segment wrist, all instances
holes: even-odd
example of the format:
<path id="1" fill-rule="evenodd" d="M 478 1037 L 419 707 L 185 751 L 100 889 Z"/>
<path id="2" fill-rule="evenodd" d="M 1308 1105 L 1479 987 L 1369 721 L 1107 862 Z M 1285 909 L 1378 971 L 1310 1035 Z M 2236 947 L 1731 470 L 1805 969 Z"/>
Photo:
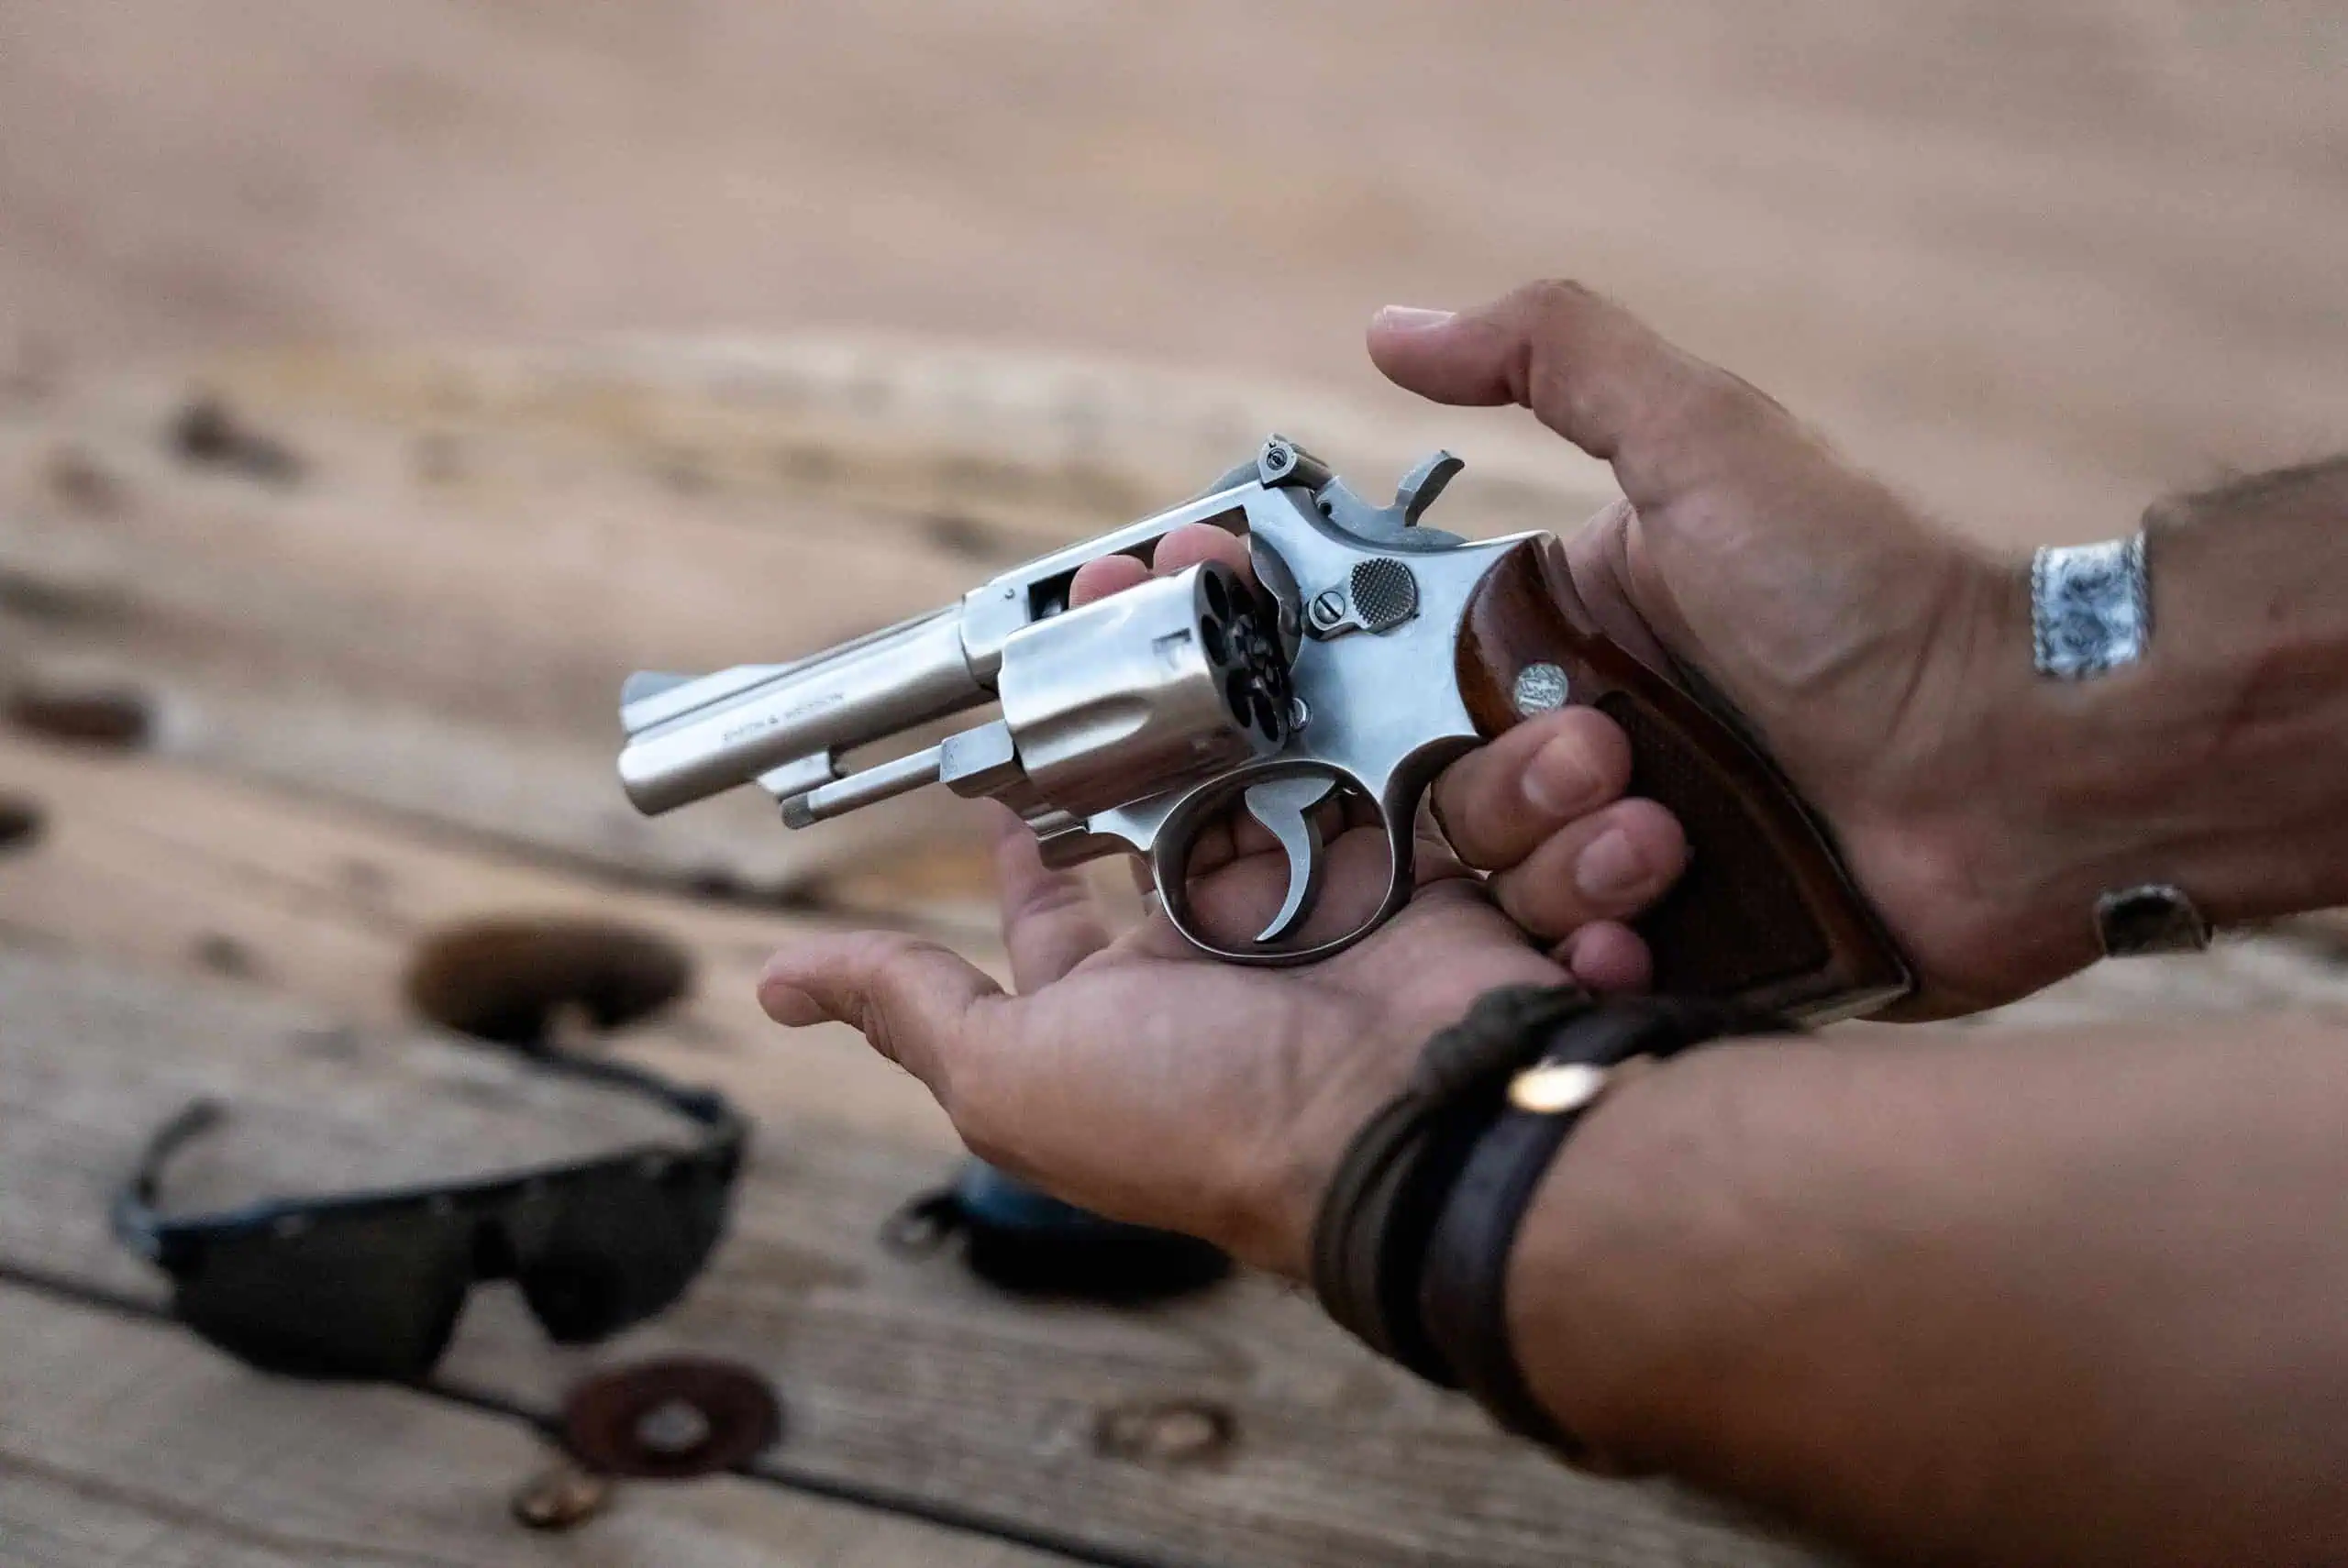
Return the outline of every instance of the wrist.
<path id="1" fill-rule="evenodd" d="M 2008 752 L 2039 797 L 2045 842 L 2061 846 L 2043 871 L 2043 901 L 2084 933 L 2098 894 L 2146 882 L 2177 885 L 2214 923 L 2263 920 L 2348 901 L 2348 579 L 2332 564 L 2340 556 L 2289 526 L 2259 526 L 2207 500 L 2164 503 L 2148 514 L 2146 536 L 2152 635 L 2143 658 L 2087 680 L 2035 679 L 2014 710 Z"/>
<path id="2" fill-rule="evenodd" d="M 1333 1179 L 1357 1137 L 1406 1084 L 1412 1062 L 1436 1023 L 1421 1032 L 1379 1029 L 1366 1018 L 1357 1031 L 1341 1038 L 1344 1054 L 1312 1069 L 1298 1066 L 1288 1076 L 1312 1088 L 1292 1116 L 1282 1120 L 1279 1137 L 1266 1141 L 1241 1187 L 1245 1195 L 1209 1238 L 1249 1265 L 1293 1281 L 1310 1279 L 1314 1231 Z"/>
<path id="3" fill-rule="evenodd" d="M 2026 563 L 1952 546 L 1932 606 L 1926 648 L 1894 725 L 1875 748 L 1874 765 L 1854 764 L 1854 786 L 1825 800 L 1852 864 L 1861 868 L 1897 941 L 1922 964 L 1922 990 L 1881 1016 L 1913 1020 L 1972 1012 L 2012 999 L 2086 966 L 2099 956 L 2092 917 L 2091 873 L 2069 814 L 2073 790 L 2056 777 L 2071 765 L 2067 748 L 2077 743 L 2046 712 L 2049 683 L 2033 672 L 2031 599 Z"/>
<path id="4" fill-rule="evenodd" d="M 2265 489 L 2161 503 L 2146 516 L 2150 633 L 2142 657 L 2084 679 L 2050 678 L 2034 668 L 2032 584 L 2025 562 L 1980 559 L 1962 578 L 1938 626 L 1944 656 L 1915 701 L 1909 790 L 1845 828 L 1855 856 L 1910 889 L 1895 927 L 1913 952 L 1931 954 L 1933 988 L 1907 1015 L 1928 1016 L 1994 1005 L 2056 980 L 2101 956 L 2095 910 L 2102 894 L 2147 884 L 2175 885 L 2215 924 L 2253 922 L 2348 901 L 2348 558 L 2330 540 L 2348 511 L 2348 470 L 2331 479 Z"/>

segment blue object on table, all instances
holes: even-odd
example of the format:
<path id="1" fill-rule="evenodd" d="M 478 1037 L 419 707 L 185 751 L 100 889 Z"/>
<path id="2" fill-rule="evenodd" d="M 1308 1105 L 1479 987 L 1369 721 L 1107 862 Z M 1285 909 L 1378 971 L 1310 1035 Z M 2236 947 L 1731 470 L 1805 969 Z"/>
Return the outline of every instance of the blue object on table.
<path id="1" fill-rule="evenodd" d="M 883 1237 L 903 1251 L 928 1251 L 957 1231 L 964 1237 L 964 1260 L 974 1273 L 998 1286 L 1024 1294 L 1067 1296 L 1119 1303 L 1159 1299 L 1202 1288 L 1229 1273 L 1229 1257 L 1210 1244 L 1179 1233 L 1113 1220 L 1054 1198 L 982 1162 L 972 1161 L 950 1187 L 918 1197 L 892 1218 Z"/>

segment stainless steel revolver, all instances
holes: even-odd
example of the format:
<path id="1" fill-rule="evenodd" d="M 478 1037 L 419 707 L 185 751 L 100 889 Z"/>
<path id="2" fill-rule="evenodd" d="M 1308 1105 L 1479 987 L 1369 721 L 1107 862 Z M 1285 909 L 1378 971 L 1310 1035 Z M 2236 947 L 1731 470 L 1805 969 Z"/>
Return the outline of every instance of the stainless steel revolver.
<path id="1" fill-rule="evenodd" d="M 1124 852 L 1146 858 L 1168 918 L 1192 944 L 1222 959 L 1252 966 L 1310 963 L 1344 950 L 1395 914 L 1411 897 L 1419 801 L 1445 764 L 1525 718 L 1574 701 L 1609 712 L 1631 735 L 1634 790 L 1675 810 L 1691 842 L 1689 870 L 1644 922 L 1662 988 L 1727 996 L 1816 1018 L 1867 1011 L 1906 992 L 1909 972 L 1811 817 L 1767 760 L 1706 709 L 1607 639 L 1544 579 L 1541 533 L 1471 541 L 1420 525 L 1462 461 L 1437 452 L 1406 476 L 1390 505 L 1371 505 L 1294 443 L 1279 436 L 1190 502 L 1001 574 L 949 606 L 791 664 L 739 667 L 701 678 L 638 673 L 623 689 L 620 781 L 637 808 L 653 814 L 750 782 L 779 799 L 784 822 L 799 829 L 930 783 L 1004 801 L 1031 825 L 1050 865 Z M 1288 856 L 1286 899 L 1251 940 L 1219 942 L 1202 930 L 1191 900 L 1191 854 L 1203 828 L 1235 807 L 1263 823 Z M 1368 803 L 1387 846 L 1388 886 L 1373 911 L 1346 932 L 1307 932 L 1324 869 L 1322 822 L 1338 796 Z M 1147 559 L 1160 537 L 1193 523 L 1245 536 L 1256 583 L 1211 562 L 1076 609 L 1068 607 L 1070 580 L 1084 563 L 1116 552 Z M 904 756 L 844 772 L 847 753 L 990 702 L 1001 715 Z"/>

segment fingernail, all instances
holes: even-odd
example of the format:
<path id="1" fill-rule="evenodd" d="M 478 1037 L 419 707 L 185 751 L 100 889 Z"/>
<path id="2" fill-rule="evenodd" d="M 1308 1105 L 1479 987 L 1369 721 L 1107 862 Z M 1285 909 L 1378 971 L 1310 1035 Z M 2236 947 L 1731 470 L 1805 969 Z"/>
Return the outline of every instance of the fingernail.
<path id="1" fill-rule="evenodd" d="M 1440 326 L 1451 320 L 1456 313 L 1450 311 L 1390 304 L 1380 308 L 1377 314 L 1377 324 L 1390 329 L 1408 331 L 1423 330 Z"/>
<path id="2" fill-rule="evenodd" d="M 1582 850 L 1575 867 L 1575 883 L 1582 894 L 1594 900 L 1618 900 L 1639 892 L 1649 879 L 1648 872 L 1627 834 L 1619 828 L 1607 831 Z"/>
<path id="3" fill-rule="evenodd" d="M 1559 735 L 1544 744 L 1528 761 L 1522 781 L 1523 793 L 1535 809 L 1555 817 L 1570 818 L 1599 804 L 1603 782 L 1586 759 L 1581 745 L 1570 736 Z"/>
<path id="4" fill-rule="evenodd" d="M 804 1027 L 827 1021 L 828 1016 L 814 998 L 797 988 L 780 981 L 769 980 L 760 985 L 758 995 L 762 1009 L 773 1021 L 788 1027 Z"/>

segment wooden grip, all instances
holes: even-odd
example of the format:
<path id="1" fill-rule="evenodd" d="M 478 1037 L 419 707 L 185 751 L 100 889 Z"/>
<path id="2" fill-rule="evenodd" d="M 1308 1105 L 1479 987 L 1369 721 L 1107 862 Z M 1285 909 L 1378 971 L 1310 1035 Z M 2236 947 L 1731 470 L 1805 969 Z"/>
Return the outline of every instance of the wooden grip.
<path id="1" fill-rule="evenodd" d="M 1480 733 L 1490 738 L 1519 723 L 1518 682 L 1529 666 L 1548 665 L 1564 674 L 1567 702 L 1591 705 L 1613 718 L 1628 734 L 1634 761 L 1629 793 L 1656 801 L 1675 813 L 1691 846 L 1688 870 L 1636 926 L 1650 945 L 1656 992 L 1717 997 L 1815 1020 L 1872 1010 L 1907 992 L 1908 967 L 1807 811 L 1767 759 L 1695 700 L 1595 630 L 1576 625 L 1544 579 L 1536 546 L 1529 543 L 1503 558 L 1479 586 L 1468 609 L 1456 656 L 1459 690 Z M 1537 671 L 1528 688 L 1556 687 Z"/>

